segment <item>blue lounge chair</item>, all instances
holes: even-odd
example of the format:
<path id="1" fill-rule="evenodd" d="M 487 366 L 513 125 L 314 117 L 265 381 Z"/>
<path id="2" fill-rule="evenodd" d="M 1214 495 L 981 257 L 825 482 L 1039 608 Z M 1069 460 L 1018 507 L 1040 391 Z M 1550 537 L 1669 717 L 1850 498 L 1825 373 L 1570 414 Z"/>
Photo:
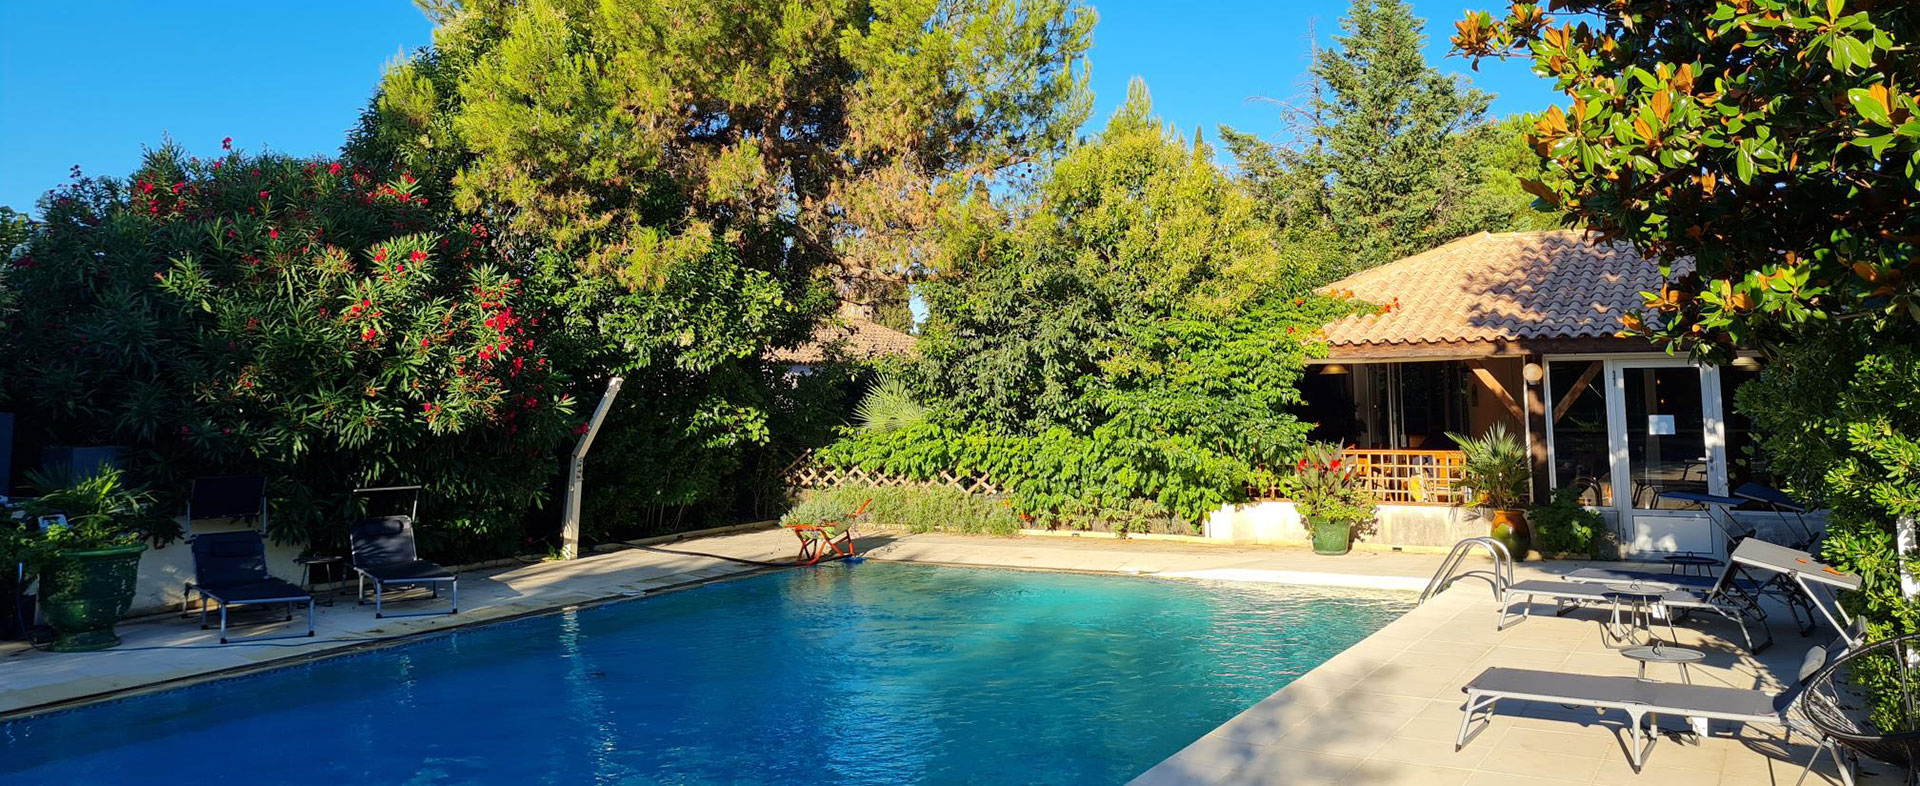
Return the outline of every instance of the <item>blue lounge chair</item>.
<path id="1" fill-rule="evenodd" d="M 388 616 L 416 616 L 458 613 L 458 578 L 440 565 L 418 558 L 411 515 L 367 517 L 354 524 L 350 531 L 352 565 L 358 576 L 357 596 L 361 605 L 366 603 L 366 582 L 372 580 L 374 587 L 373 602 L 377 618 Z M 387 587 L 425 586 L 431 589 L 433 598 L 438 598 L 442 583 L 450 587 L 452 608 L 444 612 L 420 612 L 390 615 L 384 613 L 383 598 Z"/>
<path id="2" fill-rule="evenodd" d="M 228 644 L 229 606 L 287 604 L 286 620 L 291 620 L 294 604 L 304 604 L 307 612 L 307 628 L 304 634 L 248 637 L 257 640 L 314 636 L 313 596 L 298 586 L 270 575 L 266 567 L 265 542 L 261 533 L 253 530 L 198 534 L 191 542 L 195 573 L 194 581 L 187 585 L 188 592 L 199 595 L 202 630 L 208 629 L 208 600 L 219 606 L 219 642 Z"/>

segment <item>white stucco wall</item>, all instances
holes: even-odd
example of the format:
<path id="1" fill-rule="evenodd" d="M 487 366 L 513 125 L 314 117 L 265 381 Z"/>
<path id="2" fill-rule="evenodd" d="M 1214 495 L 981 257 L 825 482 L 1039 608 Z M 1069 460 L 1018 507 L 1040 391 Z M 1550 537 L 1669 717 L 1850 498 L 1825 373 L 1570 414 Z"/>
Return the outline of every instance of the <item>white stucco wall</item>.
<path id="1" fill-rule="evenodd" d="M 1383 505 L 1377 507 L 1377 519 L 1371 531 L 1356 538 L 1357 542 L 1396 546 L 1450 546 L 1464 538 L 1487 534 L 1488 524 L 1469 509 L 1436 505 Z M 1209 538 L 1245 544 L 1300 544 L 1311 539 L 1294 504 L 1289 501 L 1263 501 L 1224 507 L 1211 515 L 1203 527 L 1203 534 Z"/>

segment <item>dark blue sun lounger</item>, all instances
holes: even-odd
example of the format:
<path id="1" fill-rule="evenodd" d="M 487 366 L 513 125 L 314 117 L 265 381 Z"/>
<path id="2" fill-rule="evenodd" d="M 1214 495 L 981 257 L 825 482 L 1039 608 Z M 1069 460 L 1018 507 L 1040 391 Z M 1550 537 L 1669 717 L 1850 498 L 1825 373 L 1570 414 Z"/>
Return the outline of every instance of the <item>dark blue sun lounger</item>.
<path id="1" fill-rule="evenodd" d="M 373 581 L 376 617 L 456 614 L 458 609 L 457 577 L 440 565 L 418 558 L 411 515 L 368 517 L 354 524 L 350 531 L 352 566 L 358 575 L 358 596 L 360 604 L 365 605 L 366 581 Z M 444 612 L 419 612 L 389 615 L 383 612 L 383 596 L 388 587 L 426 586 L 432 590 L 432 597 L 438 598 L 441 584 L 450 587 L 452 608 Z"/>
<path id="2" fill-rule="evenodd" d="M 269 575 L 266 565 L 264 538 L 257 530 L 196 534 L 191 543 L 196 578 L 187 590 L 199 595 L 202 629 L 209 629 L 207 604 L 210 599 L 219 609 L 220 643 L 228 643 L 228 606 L 287 604 L 286 620 L 292 620 L 293 604 L 304 604 L 307 612 L 307 631 L 303 634 L 250 637 L 257 640 L 314 636 L 313 596 L 295 584 Z"/>

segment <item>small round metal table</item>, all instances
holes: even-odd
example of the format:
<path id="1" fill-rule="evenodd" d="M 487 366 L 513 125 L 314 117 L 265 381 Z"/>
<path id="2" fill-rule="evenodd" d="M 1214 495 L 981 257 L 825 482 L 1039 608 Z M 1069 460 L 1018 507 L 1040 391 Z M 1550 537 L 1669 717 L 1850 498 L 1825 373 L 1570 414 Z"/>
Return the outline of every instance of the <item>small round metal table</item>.
<path id="1" fill-rule="evenodd" d="M 1638 677 L 1645 680 L 1647 663 L 1666 663 L 1678 666 L 1683 684 L 1692 685 L 1688 665 L 1704 661 L 1705 653 L 1699 650 L 1663 644 L 1656 641 L 1652 645 L 1630 647 L 1620 651 L 1622 655 L 1638 662 Z M 1689 730 L 1703 737 L 1709 733 L 1707 718 L 1688 716 L 1687 720 Z"/>
<path id="2" fill-rule="evenodd" d="M 1670 566 L 1670 572 L 1685 575 L 1699 575 L 1704 576 L 1711 575 L 1715 569 L 1722 567 L 1724 563 L 1719 559 L 1695 554 L 1677 554 L 1667 556 L 1663 558 Z"/>
<path id="3" fill-rule="evenodd" d="M 1620 651 L 1622 655 L 1638 662 L 1638 677 L 1645 679 L 1647 663 L 1658 663 L 1673 664 L 1678 666 L 1683 684 L 1691 684 L 1688 665 L 1703 661 L 1706 654 L 1699 650 L 1657 643 L 1651 645 L 1630 647 Z"/>
<path id="4" fill-rule="evenodd" d="M 1616 641 L 1632 642 L 1633 629 L 1644 631 L 1648 642 L 1658 642 L 1652 631 L 1653 612 L 1669 589 L 1662 587 L 1633 584 L 1610 584 L 1604 585 L 1612 602 L 1611 617 L 1606 631 Z M 1622 606 L 1626 607 L 1628 617 L 1624 625 L 1621 620 Z"/>
<path id="5" fill-rule="evenodd" d="M 313 575 L 316 567 L 325 567 L 327 576 L 336 583 L 342 580 L 341 569 L 342 558 L 338 556 L 309 556 L 296 559 L 296 564 L 302 565 L 303 573 L 302 586 L 309 594 L 313 594 Z M 316 594 L 316 602 L 320 605 L 330 607 L 334 605 L 333 593 L 328 593 L 323 601 Z"/>

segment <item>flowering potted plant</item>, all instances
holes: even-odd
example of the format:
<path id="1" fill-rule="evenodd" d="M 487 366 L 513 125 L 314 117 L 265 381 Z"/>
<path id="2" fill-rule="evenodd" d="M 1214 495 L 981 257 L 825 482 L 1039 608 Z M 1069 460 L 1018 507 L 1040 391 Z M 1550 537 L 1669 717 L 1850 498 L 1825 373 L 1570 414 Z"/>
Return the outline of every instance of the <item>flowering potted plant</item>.
<path id="1" fill-rule="evenodd" d="M 30 473 L 29 478 L 39 496 L 24 503 L 26 527 L 8 530 L 0 551 L 40 572 L 40 609 L 56 635 L 52 648 L 57 651 L 83 651 L 105 649 L 120 643 L 113 626 L 132 603 L 140 556 L 149 537 L 162 536 L 171 523 L 148 512 L 150 497 L 144 489 L 125 486 L 120 470 L 104 466 L 91 475 L 65 479 L 48 473 Z"/>
<path id="2" fill-rule="evenodd" d="M 1523 444 L 1501 424 L 1496 423 L 1477 439 L 1451 432 L 1447 435 L 1456 442 L 1465 456 L 1458 485 L 1469 493 L 1460 499 L 1460 504 L 1470 504 L 1488 511 L 1491 536 L 1505 544 L 1515 560 L 1524 560 L 1531 545 L 1531 535 L 1522 506 L 1530 476 L 1528 457 Z"/>
<path id="3" fill-rule="evenodd" d="M 1373 520 L 1376 502 L 1358 484 L 1358 465 L 1343 460 L 1344 445 L 1332 443 L 1310 443 L 1287 481 L 1288 497 L 1294 501 L 1311 534 L 1315 553 L 1326 555 L 1339 555 L 1349 552 L 1354 526 Z"/>

